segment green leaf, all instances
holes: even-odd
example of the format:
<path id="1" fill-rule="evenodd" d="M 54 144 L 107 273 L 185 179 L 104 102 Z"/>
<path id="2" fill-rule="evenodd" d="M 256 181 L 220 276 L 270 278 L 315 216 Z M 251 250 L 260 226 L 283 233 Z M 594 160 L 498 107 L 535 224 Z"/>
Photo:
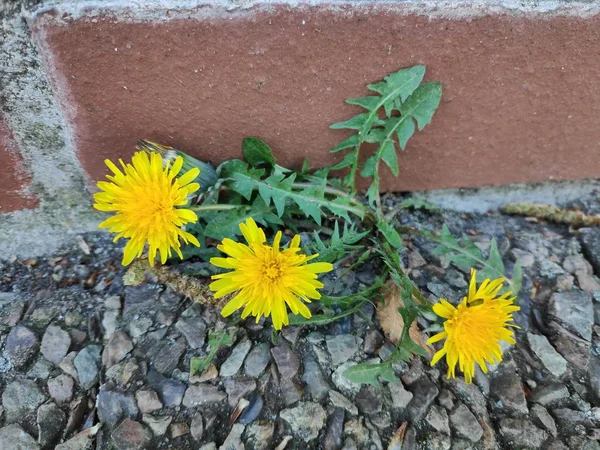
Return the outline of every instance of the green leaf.
<path id="1" fill-rule="evenodd" d="M 425 83 L 417 88 L 404 103 L 401 104 L 400 111 L 402 115 L 411 116 L 415 118 L 417 122 L 419 130 L 422 130 L 426 125 L 430 123 L 433 115 L 439 105 L 441 98 L 442 88 L 440 83 L 432 82 L 430 83 Z"/>
<path id="2" fill-rule="evenodd" d="M 400 125 L 396 127 L 397 132 L 397 136 L 401 150 L 405 150 L 408 139 L 414 134 L 415 128 L 413 120 L 403 120 Z"/>
<path id="3" fill-rule="evenodd" d="M 517 296 L 521 289 L 522 288 L 523 276 L 521 260 L 517 260 L 514 265 L 513 269 L 512 284 L 512 294 Z"/>
<path id="4" fill-rule="evenodd" d="M 406 199 L 401 202 L 399 206 L 403 208 L 423 209 L 433 213 L 440 213 L 440 209 L 434 204 L 422 199 L 412 197 Z"/>
<path id="5" fill-rule="evenodd" d="M 243 139 L 242 146 L 242 151 L 245 159 L 251 166 L 256 167 L 264 164 L 271 167 L 275 166 L 275 158 L 273 157 L 271 148 L 263 141 L 257 138 L 251 137 L 247 137 Z"/>
<path id="6" fill-rule="evenodd" d="M 380 388 L 379 378 L 387 382 L 398 383 L 398 380 L 392 368 L 391 364 L 387 363 L 376 364 L 366 363 L 361 364 L 358 364 L 347 369 L 343 372 L 343 376 L 350 381 L 355 383 L 368 384 L 372 385 L 377 388 Z"/>
<path id="7" fill-rule="evenodd" d="M 379 197 L 379 180 L 377 177 L 373 177 L 372 181 L 367 191 L 367 198 L 369 205 L 373 208 L 377 207 L 376 206 L 377 200 Z"/>
<path id="8" fill-rule="evenodd" d="M 388 222 L 384 219 L 380 219 L 377 223 L 377 228 L 382 234 L 386 240 L 391 245 L 395 248 L 402 248 L 402 240 L 399 234 L 393 226 Z"/>
<path id="9" fill-rule="evenodd" d="M 367 96 L 367 97 L 348 99 L 347 98 L 346 103 L 353 105 L 357 105 L 362 107 L 370 111 L 378 107 L 379 102 L 380 98 L 379 96 Z"/>
<path id="10" fill-rule="evenodd" d="M 362 113 L 357 115 L 352 118 L 342 122 L 340 122 L 330 125 L 330 129 L 345 129 L 360 130 L 363 125 L 369 113 Z"/>
<path id="11" fill-rule="evenodd" d="M 330 152 L 335 153 L 345 149 L 354 147 L 358 145 L 358 135 L 354 134 L 343 141 L 336 146 Z"/>
<path id="12" fill-rule="evenodd" d="M 392 140 L 384 141 L 381 147 L 381 158 L 390 169 L 395 176 L 397 176 L 399 171 L 398 164 L 398 160 L 394 144 Z"/>
<path id="13" fill-rule="evenodd" d="M 338 221 L 335 221 L 334 228 L 332 235 L 328 242 L 324 243 L 321 239 L 317 231 L 314 232 L 314 242 L 309 248 L 311 254 L 317 253 L 320 255 L 314 260 L 320 262 L 328 262 L 332 263 L 340 259 L 346 254 L 362 247 L 356 244 L 369 234 L 369 230 L 362 232 L 357 232 L 353 224 L 349 226 L 346 222 L 341 234 L 338 225 Z"/>
<path id="14" fill-rule="evenodd" d="M 361 171 L 361 176 L 365 178 L 371 177 L 375 174 L 377 161 L 375 155 L 371 155 L 365 162 Z"/>
<path id="15" fill-rule="evenodd" d="M 338 163 L 329 167 L 331 171 L 332 170 L 340 170 L 340 169 L 352 166 L 357 157 L 358 148 L 357 150 L 356 148 L 346 154 L 342 160 Z"/>

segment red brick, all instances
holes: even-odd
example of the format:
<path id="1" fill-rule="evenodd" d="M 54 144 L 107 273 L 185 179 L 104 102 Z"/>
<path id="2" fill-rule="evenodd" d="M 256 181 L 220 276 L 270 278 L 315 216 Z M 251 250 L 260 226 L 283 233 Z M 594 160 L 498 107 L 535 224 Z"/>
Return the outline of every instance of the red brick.
<path id="1" fill-rule="evenodd" d="M 4 213 L 18 210 L 35 208 L 37 205 L 37 199 L 32 194 L 27 192 L 30 180 L 29 176 L 23 166 L 23 162 L 12 139 L 8 130 L 0 119 L 0 213 Z"/>
<path id="2" fill-rule="evenodd" d="M 344 104 L 344 98 L 366 95 L 366 83 L 377 81 L 390 72 L 422 62 L 429 68 L 425 79 L 443 82 L 444 97 L 431 125 L 409 142 L 407 151 L 401 155 L 401 176 L 395 179 L 387 173 L 383 186 L 397 191 L 595 177 L 600 176 L 600 126 L 600 82 L 600 17 L 491 15 L 461 19 L 432 18 L 385 9 L 361 10 L 310 7 L 291 9 L 282 6 L 268 11 L 259 9 L 222 19 L 174 19 L 169 21 L 133 23 L 105 16 L 94 22 L 80 18 L 64 26 L 43 18 L 32 26 L 49 51 L 55 84 L 74 128 L 77 150 L 84 167 L 95 180 L 106 174 L 102 159 L 129 156 L 138 138 L 149 138 L 178 146 L 206 160 L 218 161 L 239 155 L 243 136 L 259 136 L 272 145 L 281 163 L 298 165 L 306 155 L 315 167 L 340 158 L 327 152 L 347 134 L 329 129 L 328 125 L 355 115 L 357 108 Z"/>

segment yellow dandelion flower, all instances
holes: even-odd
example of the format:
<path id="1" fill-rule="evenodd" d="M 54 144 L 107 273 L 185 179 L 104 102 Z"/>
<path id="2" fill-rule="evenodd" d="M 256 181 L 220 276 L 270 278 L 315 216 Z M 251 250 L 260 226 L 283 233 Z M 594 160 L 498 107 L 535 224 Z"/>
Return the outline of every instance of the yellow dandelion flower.
<path id="1" fill-rule="evenodd" d="M 148 257 L 149 261 L 152 266 L 158 251 L 163 265 L 171 255 L 173 250 L 182 258 L 180 238 L 197 246 L 201 245 L 195 237 L 181 228 L 185 223 L 194 223 L 199 219 L 191 209 L 177 208 L 187 204 L 188 195 L 199 189 L 199 184 L 193 182 L 199 174 L 199 169 L 193 168 L 177 179 L 184 160 L 178 157 L 171 166 L 169 162 L 164 169 L 161 156 L 156 153 L 136 152 L 132 158 L 132 164 L 126 164 L 120 159 L 122 170 L 109 160 L 104 161 L 113 174 L 106 177 L 111 182 L 101 181 L 97 183 L 102 192 L 94 194 L 95 203 L 94 207 L 101 211 L 117 213 L 98 225 L 102 228 L 108 228 L 110 232 L 118 233 L 114 240 L 129 238 L 124 250 L 123 265 L 128 265 L 137 257 L 141 257 L 147 242 L 149 246 Z"/>
<path id="2" fill-rule="evenodd" d="M 321 262 L 305 264 L 319 255 L 308 256 L 300 252 L 300 236 L 296 235 L 287 248 L 280 250 L 281 231 L 277 232 L 272 246 L 266 244 L 266 238 L 263 230 L 257 226 L 252 218 L 240 224 L 240 229 L 248 244 L 238 243 L 230 239 L 224 239 L 217 248 L 230 257 L 226 258 L 217 257 L 210 260 L 212 264 L 221 268 L 234 270 L 211 277 L 216 280 L 210 284 L 210 289 L 216 292 L 215 299 L 237 291 L 237 293 L 222 309 L 221 313 L 225 318 L 244 306 L 241 317 L 254 316 L 258 322 L 261 316 L 272 317 L 274 328 L 278 330 L 289 323 L 287 307 L 295 314 L 300 314 L 306 318 L 311 318 L 311 312 L 304 303 L 322 297 L 317 290 L 324 285 L 317 280 L 317 274 L 331 271 L 333 267 L 330 263 Z"/>
<path id="3" fill-rule="evenodd" d="M 427 345 L 445 339 L 443 347 L 432 358 L 431 365 L 434 365 L 445 355 L 448 366 L 447 378 L 454 378 L 457 363 L 465 378 L 466 383 L 471 383 L 475 372 L 475 362 L 479 365 L 483 372 L 487 373 L 487 363 L 494 364 L 502 361 L 502 350 L 499 341 L 504 341 L 510 344 L 515 344 L 514 334 L 511 328 L 519 328 L 511 323 L 513 319 L 512 313 L 521 309 L 514 304 L 515 297 L 511 297 L 513 293 L 507 292 L 498 297 L 504 281 L 503 277 L 492 281 L 486 278 L 477 289 L 476 282 L 476 271 L 472 270 L 468 296 L 456 307 L 444 299 L 434 305 L 433 310 L 437 315 L 445 319 L 444 326 L 444 331 L 433 336 L 427 341 Z"/>

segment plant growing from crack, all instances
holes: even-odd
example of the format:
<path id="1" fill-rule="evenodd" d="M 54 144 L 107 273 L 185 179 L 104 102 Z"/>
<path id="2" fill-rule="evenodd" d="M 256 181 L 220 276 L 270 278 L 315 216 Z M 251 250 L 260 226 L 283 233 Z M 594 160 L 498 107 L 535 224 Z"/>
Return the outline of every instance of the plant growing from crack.
<path id="1" fill-rule="evenodd" d="M 107 161 L 114 175 L 99 185 L 104 192 L 96 194 L 97 208 L 117 213 L 103 224 L 128 240 L 125 263 L 141 256 L 147 242 L 149 264 L 133 263 L 129 280 L 142 280 L 146 270 L 168 283 L 171 288 L 210 306 L 223 296 L 228 302 L 219 304 L 225 317 L 241 310 L 240 319 L 271 317 L 276 331 L 285 325 L 322 326 L 355 314 L 364 316 L 363 308 L 368 302 L 377 305 L 382 327 L 392 316 L 393 337 L 384 329 L 396 347 L 388 361 L 358 364 L 344 373 L 352 381 L 378 385 L 380 380 L 395 382 L 394 363 L 418 355 L 430 358 L 432 350 L 423 340 L 415 319 L 422 315 L 432 324 L 426 332 L 445 330 L 434 338 L 447 341 L 434 358 L 434 362 L 447 354 L 450 376 L 457 361 L 468 365 L 482 362 L 452 347 L 469 345 L 454 325 L 480 317 L 489 324 L 489 333 L 481 339 L 487 344 L 476 352 L 495 352 L 499 335 L 508 340 L 512 309 L 501 319 L 483 314 L 488 306 L 514 299 L 501 288 L 506 271 L 494 239 L 485 255 L 466 235 L 459 240 L 444 226 L 439 234 L 398 227 L 396 220 L 404 208 L 422 208 L 436 213 L 436 208 L 425 202 L 410 199 L 387 211 L 379 193 L 383 165 L 397 177 L 400 171 L 398 150 L 404 151 L 411 137 L 431 122 L 442 95 L 441 83 L 423 82 L 425 66 L 415 66 L 389 74 L 382 81 L 367 86 L 372 95 L 346 100 L 363 111 L 348 120 L 331 125 L 332 129 L 351 130 L 351 134 L 330 151 L 345 154 L 338 163 L 312 171 L 307 160 L 299 171 L 280 166 L 268 144 L 253 136 L 242 141 L 242 158 L 225 161 L 215 169 L 179 150 L 140 140 L 133 165 L 121 163 L 122 169 Z M 433 255 L 443 256 L 459 269 L 479 268 L 479 281 L 474 274 L 464 307 L 453 310 L 442 301 L 432 306 L 406 274 L 398 252 L 403 248 L 403 234 L 418 233 L 439 244 Z M 370 286 L 351 295 L 333 296 L 322 293 L 318 274 L 345 267 L 348 272 L 370 261 L 385 267 Z M 174 253 L 181 258 L 198 258 L 212 261 L 216 272 L 209 287 L 192 276 L 179 274 L 164 268 L 150 268 L 158 252 L 162 263 Z M 208 355 L 192 358 L 191 372 L 201 372 L 207 368 L 220 347 L 231 340 L 224 331 L 210 333 Z M 299 234 L 287 242 L 281 230 L 313 230 L 312 242 L 303 246 Z M 521 286 L 521 270 L 517 262 L 507 286 L 516 295 Z M 471 295 L 490 285 L 496 290 L 480 299 Z M 358 180 L 369 180 L 365 199 L 358 190 Z M 147 153 L 161 156 L 163 164 L 139 155 Z M 311 300 L 320 302 L 316 312 L 309 310 L 305 304 Z M 273 241 L 267 240 L 268 229 L 275 230 Z M 216 248 L 211 244 L 216 240 L 223 241 Z M 398 294 L 390 302 L 392 289 Z M 237 242 L 241 234 L 247 243 Z"/>

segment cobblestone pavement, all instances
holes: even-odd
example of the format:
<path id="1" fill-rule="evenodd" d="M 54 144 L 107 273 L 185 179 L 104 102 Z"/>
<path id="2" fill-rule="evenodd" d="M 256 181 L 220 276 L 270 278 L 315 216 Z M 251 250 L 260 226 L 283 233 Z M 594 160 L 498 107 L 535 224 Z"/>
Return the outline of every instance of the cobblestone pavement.
<path id="1" fill-rule="evenodd" d="M 392 347 L 385 340 L 371 304 L 362 313 L 321 328 L 288 327 L 274 340 L 268 323 L 240 322 L 231 345 L 219 351 L 210 369 L 201 376 L 189 376 L 190 358 L 207 353 L 209 331 L 225 323 L 214 309 L 195 304 L 155 283 L 125 288 L 119 250 L 105 234 L 89 234 L 61 252 L 48 257 L 0 263 L 0 449 L 141 449 L 166 448 L 211 450 L 332 449 L 600 449 L 600 280 L 600 229 L 576 230 L 498 214 L 470 215 L 446 212 L 442 216 L 416 211 L 403 216 L 403 223 L 438 230 L 444 221 L 454 233 L 467 233 L 484 249 L 495 236 L 508 269 L 518 257 L 524 265 L 524 286 L 518 300 L 522 310 L 516 314 L 518 344 L 506 352 L 505 362 L 484 375 L 479 371 L 473 385 L 446 378 L 443 364 L 432 369 L 422 358 L 395 367 L 400 383 L 383 383 L 381 389 L 353 384 L 340 375 L 347 368 L 363 360 L 386 360 Z M 426 295 L 458 300 L 466 293 L 467 275 L 431 253 L 434 244 L 413 237 L 401 255 L 411 276 Z M 324 277 L 328 293 L 350 292 L 372 283 L 380 268 L 367 265 L 358 271 L 344 274 L 341 268 Z M 208 264 L 185 262 L 178 269 L 208 275 Z M 402 446 L 392 440 L 394 434 L 403 422 L 409 423 Z M 230 417 L 242 398 L 249 404 L 233 424 Z"/>

